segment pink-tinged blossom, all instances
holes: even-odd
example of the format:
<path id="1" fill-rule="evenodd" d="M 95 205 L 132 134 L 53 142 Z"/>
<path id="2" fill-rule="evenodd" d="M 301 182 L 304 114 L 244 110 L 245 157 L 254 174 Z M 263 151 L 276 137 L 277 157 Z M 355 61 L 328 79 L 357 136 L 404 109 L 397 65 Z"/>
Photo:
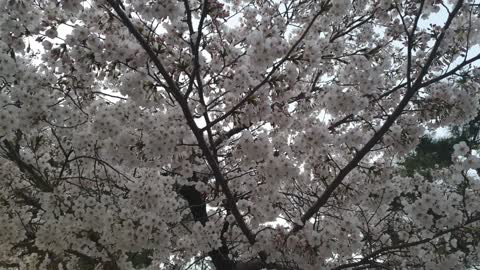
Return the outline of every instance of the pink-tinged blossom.
<path id="1" fill-rule="evenodd" d="M 420 173 L 406 173 L 403 161 L 417 148 L 421 137 L 437 129 L 462 125 L 478 117 L 479 106 L 480 20 L 477 1 L 309 0 L 304 1 L 186 0 L 149 1 L 145 0 L 37 1 L 0 0 L 0 237 L 0 264 L 18 269 L 171 269 L 206 267 L 219 270 L 302 269 L 466 269 L 479 265 L 480 186 L 477 172 L 480 167 L 477 143 L 464 141 L 454 144 L 449 166 L 435 166 Z"/>

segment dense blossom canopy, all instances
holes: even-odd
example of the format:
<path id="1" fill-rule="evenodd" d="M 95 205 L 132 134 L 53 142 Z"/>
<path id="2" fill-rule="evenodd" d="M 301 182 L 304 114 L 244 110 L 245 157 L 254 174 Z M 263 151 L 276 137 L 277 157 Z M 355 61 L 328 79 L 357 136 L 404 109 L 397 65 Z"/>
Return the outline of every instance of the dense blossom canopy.
<path id="1" fill-rule="evenodd" d="M 401 160 L 416 147 L 421 136 L 438 128 L 464 124 L 478 116 L 480 92 L 480 32 L 479 1 L 469 0 L 55 0 L 0 0 L 0 268 L 34 269 L 214 269 L 218 270 L 303 269 L 463 269 L 480 265 L 480 181 L 476 172 L 480 165 L 477 148 L 464 142 L 454 145 L 451 166 L 431 170 L 430 177 L 402 174 Z"/>

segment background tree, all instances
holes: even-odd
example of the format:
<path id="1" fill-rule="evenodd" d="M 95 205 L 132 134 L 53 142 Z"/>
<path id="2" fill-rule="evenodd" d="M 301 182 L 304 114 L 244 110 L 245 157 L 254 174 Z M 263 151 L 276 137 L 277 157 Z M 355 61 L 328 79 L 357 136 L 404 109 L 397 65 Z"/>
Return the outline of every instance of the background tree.
<path id="1" fill-rule="evenodd" d="M 421 138 L 419 143 L 416 147 L 415 150 L 408 154 L 401 163 L 405 168 L 405 172 L 408 176 L 412 176 L 416 173 L 419 173 L 431 179 L 431 171 L 440 168 L 444 168 L 453 165 L 452 156 L 454 152 L 454 146 L 462 142 L 471 148 L 477 149 L 479 145 L 480 125 L 480 115 L 477 115 L 473 120 L 466 124 L 461 126 L 453 126 L 438 138 L 432 137 L 432 135 L 426 135 Z"/>
<path id="2" fill-rule="evenodd" d="M 466 172 L 480 167 L 474 144 L 454 143 L 449 162 L 437 167 L 422 166 L 421 174 L 408 171 L 408 154 L 419 144 L 424 133 L 442 127 L 461 126 L 478 116 L 479 102 L 480 22 L 475 13 L 478 1 L 308 0 L 255 1 L 181 0 L 148 1 L 88 0 L 0 0 L 0 132 L 0 242 L 0 266 L 24 269 L 239 269 L 461 269 L 479 265 L 478 227 L 480 219 L 480 182 Z"/>

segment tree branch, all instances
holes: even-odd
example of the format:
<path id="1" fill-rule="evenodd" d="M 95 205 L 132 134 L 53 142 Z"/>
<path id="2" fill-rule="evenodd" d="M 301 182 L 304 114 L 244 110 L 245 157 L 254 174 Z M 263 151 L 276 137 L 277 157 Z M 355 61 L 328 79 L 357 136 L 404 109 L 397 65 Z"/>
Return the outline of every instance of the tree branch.
<path id="1" fill-rule="evenodd" d="M 219 183 L 226 198 L 227 203 L 226 207 L 230 209 L 238 225 L 250 244 L 255 244 L 255 236 L 251 231 L 245 221 L 237 206 L 235 197 L 229 188 L 227 182 L 222 173 L 214 156 L 210 151 L 209 147 L 203 136 L 203 132 L 198 127 L 195 122 L 194 118 L 188 106 L 188 102 L 181 93 L 173 79 L 170 76 L 148 43 L 138 31 L 119 5 L 117 0 L 106 0 L 108 2 L 119 16 L 123 23 L 137 40 L 147 53 L 167 83 L 173 96 L 179 104 L 181 108 L 188 125 L 194 134 L 210 168 L 211 168 L 217 182 Z"/>
<path id="2" fill-rule="evenodd" d="M 329 184 L 318 200 L 302 215 L 301 220 L 302 224 L 295 224 L 290 232 L 290 234 L 296 233 L 303 228 L 305 223 L 317 213 L 327 202 L 346 177 L 370 151 L 391 127 L 402 113 L 405 108 L 408 104 L 410 100 L 421 87 L 423 78 L 427 73 L 436 56 L 439 47 L 445 35 L 446 31 L 463 4 L 463 0 L 460 0 L 455 7 L 444 26 L 442 32 L 437 39 L 431 52 L 425 64 L 411 88 L 408 88 L 404 96 L 393 112 L 387 119 L 381 127 L 367 143 L 361 148 L 350 162 L 342 169 L 340 171 L 333 181 Z"/>

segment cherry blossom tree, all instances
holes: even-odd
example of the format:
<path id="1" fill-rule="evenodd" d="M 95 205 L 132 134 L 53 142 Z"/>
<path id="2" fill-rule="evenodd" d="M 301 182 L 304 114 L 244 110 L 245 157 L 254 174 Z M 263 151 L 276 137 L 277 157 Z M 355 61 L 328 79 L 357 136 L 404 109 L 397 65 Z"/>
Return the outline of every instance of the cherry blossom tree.
<path id="1" fill-rule="evenodd" d="M 214 269 L 218 270 L 305 269 L 466 269 L 480 265 L 480 181 L 475 169 L 480 168 L 478 150 L 464 142 L 454 145 L 449 166 L 428 168 L 429 176 L 403 174 L 400 164 L 428 131 L 467 123 L 478 116 L 480 91 L 480 21 L 477 1 L 451 0 L 111 0 L 0 0 L 0 242 L 0 267 L 22 269 Z"/>

